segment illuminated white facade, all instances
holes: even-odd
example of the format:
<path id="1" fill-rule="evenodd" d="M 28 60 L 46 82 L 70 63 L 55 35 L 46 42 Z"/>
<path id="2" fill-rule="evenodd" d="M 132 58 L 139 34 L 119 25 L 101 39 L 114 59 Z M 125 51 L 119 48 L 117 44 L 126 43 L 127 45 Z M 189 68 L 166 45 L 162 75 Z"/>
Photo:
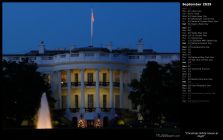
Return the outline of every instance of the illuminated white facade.
<path id="1" fill-rule="evenodd" d="M 51 84 L 52 96 L 57 100 L 54 108 L 66 110 L 66 116 L 70 119 L 76 116 L 78 120 L 82 117 L 87 120 L 93 120 L 99 116 L 102 118 L 107 117 L 111 120 L 115 115 L 115 111 L 118 109 L 127 109 L 132 110 L 131 102 L 128 98 L 130 90 L 128 85 L 132 79 L 139 79 L 143 69 L 144 69 L 148 61 L 156 61 L 162 64 L 168 63 L 172 61 L 180 59 L 179 53 L 158 53 L 148 49 L 143 49 L 144 46 L 142 42 L 137 43 L 137 49 L 126 49 L 112 50 L 110 45 L 108 48 L 97 48 L 92 46 L 81 48 L 75 48 L 71 50 L 46 50 L 42 41 L 38 51 L 32 51 L 26 54 L 18 55 L 13 54 L 3 55 L 3 59 L 10 61 L 20 61 L 25 58 L 29 58 L 29 61 L 33 61 L 39 65 L 38 71 L 48 75 L 50 86 Z"/>

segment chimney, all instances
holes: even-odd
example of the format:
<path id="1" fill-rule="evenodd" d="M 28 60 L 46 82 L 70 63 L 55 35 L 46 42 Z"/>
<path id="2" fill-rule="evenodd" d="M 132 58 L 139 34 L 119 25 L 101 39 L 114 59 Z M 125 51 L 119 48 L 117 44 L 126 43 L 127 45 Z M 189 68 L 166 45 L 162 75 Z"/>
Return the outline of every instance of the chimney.
<path id="1" fill-rule="evenodd" d="M 142 38 L 138 40 L 137 45 L 137 51 L 140 53 L 142 53 L 144 48 L 143 38 L 142 40 Z"/>
<path id="2" fill-rule="evenodd" d="M 39 48 L 39 54 L 44 54 L 45 50 L 45 46 L 44 41 L 41 41 Z"/>
<path id="3" fill-rule="evenodd" d="M 107 48 L 111 53 L 112 49 L 112 42 L 109 42 L 107 46 Z"/>

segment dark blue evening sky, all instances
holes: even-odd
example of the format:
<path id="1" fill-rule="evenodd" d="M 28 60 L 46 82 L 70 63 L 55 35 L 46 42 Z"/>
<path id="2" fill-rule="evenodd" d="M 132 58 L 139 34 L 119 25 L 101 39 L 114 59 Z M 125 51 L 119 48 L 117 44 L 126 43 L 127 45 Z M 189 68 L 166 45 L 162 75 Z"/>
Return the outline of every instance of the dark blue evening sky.
<path id="1" fill-rule="evenodd" d="M 114 48 L 136 48 L 136 43 L 139 38 L 143 38 L 145 44 L 145 48 L 149 49 L 153 49 L 159 52 L 179 52 L 180 48 L 180 3 L 151 3 L 146 3 L 3 3 L 3 54 L 14 53 L 24 53 L 33 50 L 37 50 L 40 41 L 44 41 L 47 49 L 68 48 L 72 45 L 79 47 L 87 47 L 90 43 L 90 16 L 91 8 L 94 9 L 95 22 L 94 23 L 94 46 L 100 47 L 105 45 L 110 42 L 112 42 Z"/>

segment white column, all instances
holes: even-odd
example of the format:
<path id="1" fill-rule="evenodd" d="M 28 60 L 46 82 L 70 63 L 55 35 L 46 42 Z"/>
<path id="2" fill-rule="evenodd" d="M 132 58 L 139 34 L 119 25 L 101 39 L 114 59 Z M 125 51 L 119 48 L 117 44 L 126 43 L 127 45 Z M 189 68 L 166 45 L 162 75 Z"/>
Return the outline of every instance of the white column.
<path id="1" fill-rule="evenodd" d="M 67 87 L 67 91 L 66 102 L 66 106 L 68 112 L 70 107 L 71 107 L 70 103 L 71 93 L 71 77 L 70 70 L 67 70 L 66 73 L 67 78 L 66 76 Z"/>
<path id="2" fill-rule="evenodd" d="M 60 109 L 62 109 L 62 105 L 61 94 L 61 71 L 58 71 L 58 105 Z"/>
<path id="3" fill-rule="evenodd" d="M 126 83 L 130 84 L 131 82 L 131 75 L 129 71 L 127 72 L 128 82 Z M 131 100 L 128 99 L 127 102 L 128 100 L 128 109 L 131 110 L 132 108 Z M 127 88 L 128 96 L 130 93 L 130 88 Z"/>
<path id="4" fill-rule="evenodd" d="M 96 107 L 96 112 L 97 112 L 101 111 L 99 109 L 100 106 L 99 105 L 99 91 L 100 93 L 99 84 L 99 69 L 96 69 L 96 105 L 95 103 Z"/>
<path id="5" fill-rule="evenodd" d="M 81 97 L 80 95 L 81 101 L 81 109 L 84 109 L 85 105 L 84 94 L 84 69 L 81 69 L 80 75 L 81 77 Z"/>
<path id="6" fill-rule="evenodd" d="M 55 88 L 54 82 L 55 84 L 54 80 L 55 80 L 54 76 L 54 72 L 52 72 L 54 71 L 50 72 L 50 83 L 52 94 L 51 92 L 52 96 L 54 96 Z"/>
<path id="7" fill-rule="evenodd" d="M 110 88 L 110 108 L 113 108 L 113 73 L 111 68 L 110 71 L 110 85 L 109 83 L 110 87 L 109 90 Z"/>
<path id="8" fill-rule="evenodd" d="M 125 107 L 123 106 L 124 104 L 123 101 L 124 103 L 124 98 L 123 85 L 123 72 L 124 71 L 120 70 L 120 108 L 121 108 Z"/>

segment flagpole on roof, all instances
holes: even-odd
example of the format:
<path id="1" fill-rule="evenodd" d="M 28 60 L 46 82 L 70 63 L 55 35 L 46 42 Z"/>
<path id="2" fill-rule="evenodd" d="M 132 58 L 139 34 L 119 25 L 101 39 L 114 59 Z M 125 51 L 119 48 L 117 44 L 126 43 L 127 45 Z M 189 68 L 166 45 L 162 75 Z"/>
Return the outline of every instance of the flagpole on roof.
<path id="1" fill-rule="evenodd" d="M 94 18 L 93 9 L 91 7 L 91 46 L 93 46 L 93 30 Z"/>

